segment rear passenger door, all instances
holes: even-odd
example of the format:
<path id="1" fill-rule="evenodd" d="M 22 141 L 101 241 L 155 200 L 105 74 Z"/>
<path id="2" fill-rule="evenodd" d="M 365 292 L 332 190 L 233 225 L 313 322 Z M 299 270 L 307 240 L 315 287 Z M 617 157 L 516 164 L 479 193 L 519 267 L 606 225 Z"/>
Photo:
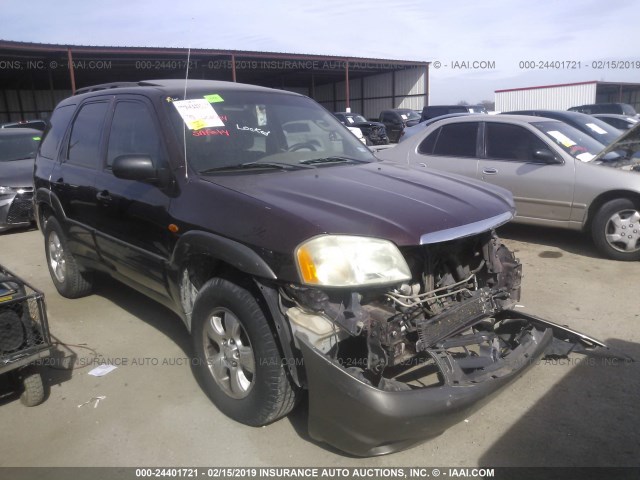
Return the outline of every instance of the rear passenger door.
<path id="1" fill-rule="evenodd" d="M 118 178 L 113 175 L 112 168 L 114 159 L 124 155 L 149 156 L 157 168 L 169 173 L 167 152 L 153 105 L 144 97 L 129 95 L 116 98 L 107 141 L 105 163 L 96 177 L 98 231 L 96 237 L 98 248 L 104 260 L 114 272 L 143 287 L 166 296 L 165 266 L 170 254 L 171 234 L 169 230 L 170 220 L 168 212 L 170 201 L 168 192 L 156 184 Z"/>
<path id="2" fill-rule="evenodd" d="M 574 187 L 574 163 L 565 161 L 543 140 L 523 126 L 499 122 L 486 122 L 484 131 L 485 145 L 485 156 L 479 161 L 478 179 L 506 188 L 513 193 L 518 217 L 534 220 L 542 220 L 546 222 L 562 222 L 570 220 Z M 536 157 L 536 151 L 546 150 L 556 155 L 557 162 L 548 162 Z"/>
<path id="3" fill-rule="evenodd" d="M 417 162 L 418 166 L 428 167 L 470 177 L 476 178 L 478 165 L 479 131 L 480 122 L 456 122 L 446 124 L 429 134 L 417 147 L 418 154 L 411 157 Z"/>
<path id="4" fill-rule="evenodd" d="M 94 260 L 97 259 L 94 240 L 94 231 L 96 227 L 96 213 L 97 203 L 95 187 L 95 178 L 104 153 L 104 126 L 110 103 L 108 98 L 88 101 L 80 106 L 76 114 L 61 151 L 61 160 L 51 173 L 51 189 L 61 203 L 65 218 L 64 224 L 68 230 L 67 237 L 70 251 L 76 255 Z"/>

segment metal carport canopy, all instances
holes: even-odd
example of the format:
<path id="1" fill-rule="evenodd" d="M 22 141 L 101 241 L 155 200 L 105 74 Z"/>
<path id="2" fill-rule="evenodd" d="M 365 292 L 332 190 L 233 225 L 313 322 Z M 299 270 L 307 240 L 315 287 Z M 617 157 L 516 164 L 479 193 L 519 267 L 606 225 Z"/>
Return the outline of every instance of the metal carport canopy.
<path id="1" fill-rule="evenodd" d="M 349 106 L 349 80 L 413 68 L 425 68 L 424 84 L 425 102 L 428 97 L 428 84 L 429 62 L 386 59 L 232 50 L 171 48 L 101 46 L 88 46 L 32 43 L 0 40 L 0 80 L 4 88 L 17 90 L 34 89 L 48 90 L 69 89 L 73 92 L 78 88 L 107 82 L 148 80 L 158 78 L 184 78 L 189 57 L 189 78 L 227 80 L 278 88 L 307 88 L 313 98 L 316 85 L 345 81 L 345 100 Z"/>

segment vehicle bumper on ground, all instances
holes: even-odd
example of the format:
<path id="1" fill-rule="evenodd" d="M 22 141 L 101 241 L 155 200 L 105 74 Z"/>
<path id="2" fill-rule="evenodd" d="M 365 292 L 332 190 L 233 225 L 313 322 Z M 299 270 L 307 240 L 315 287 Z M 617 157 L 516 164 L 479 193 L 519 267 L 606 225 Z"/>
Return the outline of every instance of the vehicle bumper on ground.
<path id="1" fill-rule="evenodd" d="M 340 450 L 356 456 L 371 456 L 387 454 L 404 449 L 440 434 L 449 427 L 461 421 L 489 400 L 491 396 L 522 373 L 542 355 L 553 339 L 551 328 L 533 329 L 531 335 L 507 356 L 497 361 L 486 378 L 481 381 L 460 378 L 458 368 L 440 368 L 444 380 L 440 386 L 428 387 L 405 391 L 385 391 L 374 387 L 349 374 L 343 367 L 314 348 L 303 335 L 295 335 L 301 346 L 306 369 L 309 394 L 309 434 L 316 440 L 325 442 Z M 452 373 L 457 370 L 458 376 Z"/>

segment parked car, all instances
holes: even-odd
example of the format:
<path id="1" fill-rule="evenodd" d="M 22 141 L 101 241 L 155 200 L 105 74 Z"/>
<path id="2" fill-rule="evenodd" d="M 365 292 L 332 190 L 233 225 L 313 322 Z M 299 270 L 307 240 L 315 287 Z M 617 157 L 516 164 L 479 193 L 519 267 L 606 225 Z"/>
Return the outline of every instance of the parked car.
<path id="1" fill-rule="evenodd" d="M 628 115 L 608 114 L 594 114 L 593 116 L 610 125 L 622 131 L 629 129 L 636 125 L 639 121 L 637 117 L 627 116 Z"/>
<path id="2" fill-rule="evenodd" d="M 620 130 L 599 119 L 595 118 L 591 115 L 572 111 L 554 110 L 522 110 L 520 111 L 504 112 L 504 114 L 511 115 L 520 115 L 535 116 L 549 118 L 561 121 L 583 132 L 605 145 L 609 145 L 619 138 L 623 132 Z"/>
<path id="3" fill-rule="evenodd" d="M 399 140 L 398 143 L 402 142 L 416 134 L 423 132 L 427 127 L 435 122 L 439 121 L 443 119 L 457 117 L 461 116 L 474 115 L 474 113 L 464 112 L 462 113 L 454 113 L 443 115 L 426 120 L 419 123 L 410 127 L 406 127 L 403 131 Z"/>
<path id="4" fill-rule="evenodd" d="M 577 112 L 588 114 L 598 114 L 602 113 L 617 114 L 632 116 L 636 116 L 638 115 L 633 106 L 625 103 L 602 103 L 598 104 L 591 104 L 572 107 L 567 110 Z"/>
<path id="5" fill-rule="evenodd" d="M 24 121 L 14 122 L 7 123 L 0 125 L 0 128 L 4 129 L 7 128 L 27 128 L 39 130 L 41 132 L 45 131 L 46 125 L 46 121 L 42 120 L 28 120 Z"/>
<path id="6" fill-rule="evenodd" d="M 389 141 L 384 124 L 379 122 L 369 121 L 363 116 L 357 113 L 345 112 L 334 112 L 334 116 L 340 120 L 344 124 L 349 127 L 355 127 L 360 129 L 365 137 L 368 139 L 371 145 L 384 145 L 389 144 Z"/>
<path id="7" fill-rule="evenodd" d="M 384 124 L 390 142 L 398 142 L 402 132 L 405 127 L 409 127 L 417 124 L 420 119 L 419 115 L 413 110 L 409 109 L 393 109 L 380 111 L 379 122 Z"/>
<path id="8" fill-rule="evenodd" d="M 451 114 L 464 113 L 479 113 L 488 114 L 487 109 L 482 105 L 429 105 L 422 108 L 420 123 L 438 117 Z"/>
<path id="9" fill-rule="evenodd" d="M 57 105 L 35 162 L 37 220 L 44 235 L 45 258 L 55 287 L 62 296 L 73 298 L 90 294 L 96 271 L 104 272 L 175 310 L 192 335 L 193 366 L 202 386 L 220 410 L 233 419 L 254 426 L 266 425 L 286 415 L 295 405 L 303 388 L 309 391 L 309 435 L 354 455 L 379 455 L 399 450 L 438 434 L 466 417 L 495 391 L 519 375 L 548 349 L 566 353 L 578 342 L 585 347 L 603 344 L 559 326 L 513 309 L 520 295 L 521 265 L 493 231 L 513 216 L 514 206 L 510 192 L 488 184 L 390 162 L 380 162 L 329 113 L 311 99 L 294 93 L 235 83 L 198 80 L 160 80 L 128 86 L 87 90 Z"/>
<path id="10" fill-rule="evenodd" d="M 418 165 L 474 178 L 509 189 L 513 193 L 517 210 L 515 221 L 529 224 L 560 227 L 591 232 L 595 245 L 604 256 L 614 259 L 631 261 L 640 259 L 640 179 L 635 150 L 624 146 L 630 137 L 626 135 L 603 152 L 605 146 L 591 137 L 563 122 L 539 117 L 515 115 L 498 115 L 479 118 L 473 116 L 453 118 L 434 123 L 420 135 L 416 135 L 390 150 L 378 153 L 379 157 L 410 165 Z M 640 130 L 635 128 L 628 133 L 640 134 Z"/>
<path id="11" fill-rule="evenodd" d="M 347 126 L 345 127 L 359 140 L 363 143 L 363 144 L 368 145 L 368 140 L 363 134 L 360 128 Z"/>
<path id="12" fill-rule="evenodd" d="M 21 128 L 0 130 L 0 232 L 15 228 L 29 226 L 33 221 L 33 209 L 32 205 L 33 187 L 33 175 L 34 161 L 42 132 L 33 129 Z"/>

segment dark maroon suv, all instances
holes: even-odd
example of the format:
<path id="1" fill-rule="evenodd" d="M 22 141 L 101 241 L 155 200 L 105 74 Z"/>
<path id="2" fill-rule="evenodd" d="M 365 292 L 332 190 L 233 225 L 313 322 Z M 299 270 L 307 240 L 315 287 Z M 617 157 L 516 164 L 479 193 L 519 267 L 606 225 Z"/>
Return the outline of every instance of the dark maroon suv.
<path id="1" fill-rule="evenodd" d="M 303 389 L 309 390 L 309 428 L 311 436 L 361 457 L 392 452 L 437 435 L 465 416 L 544 353 L 555 337 L 596 345 L 556 325 L 512 310 L 520 295 L 521 266 L 492 230 L 512 218 L 515 207 L 507 190 L 441 173 L 380 161 L 327 111 L 309 98 L 296 94 L 234 83 L 169 80 L 91 87 L 57 105 L 37 156 L 35 172 L 35 205 L 52 280 L 60 294 L 73 299 L 90 293 L 95 272 L 103 272 L 172 308 L 191 332 L 195 369 L 207 394 L 226 415 L 251 426 L 266 425 L 292 411 Z"/>

